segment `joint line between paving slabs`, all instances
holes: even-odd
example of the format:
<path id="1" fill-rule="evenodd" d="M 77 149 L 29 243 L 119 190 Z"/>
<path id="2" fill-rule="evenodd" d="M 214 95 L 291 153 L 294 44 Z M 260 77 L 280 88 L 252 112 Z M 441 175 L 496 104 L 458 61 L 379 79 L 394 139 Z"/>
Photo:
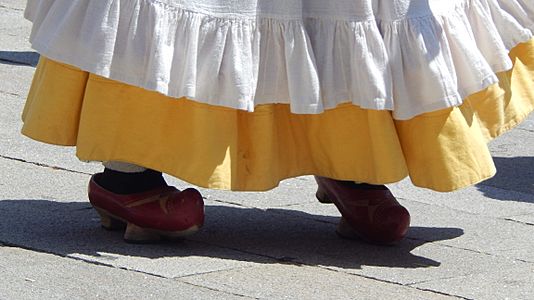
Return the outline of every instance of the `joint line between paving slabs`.
<path id="1" fill-rule="evenodd" d="M 328 267 L 318 266 L 320 268 L 326 270 L 335 272 L 367 279 L 380 282 L 383 283 L 390 284 L 403 287 L 417 290 L 427 292 L 429 292 L 441 295 L 467 300 L 473 300 L 475 299 L 468 298 L 458 295 L 450 294 L 443 292 L 411 286 L 411 284 L 407 285 L 392 281 L 378 278 L 361 274 L 359 274 L 347 273 L 336 269 L 332 269 Z"/>
<path id="2" fill-rule="evenodd" d="M 528 226 L 534 226 L 534 223 L 527 222 L 523 221 L 516 220 L 509 218 L 504 218 L 504 220 L 520 224 Z"/>
<path id="3" fill-rule="evenodd" d="M 0 241 L 0 245 L 7 247 L 22 249 L 43 254 L 47 254 L 59 257 L 73 260 L 86 263 L 93 265 L 132 272 L 141 274 L 162 279 L 171 280 L 175 280 L 174 278 L 166 277 L 161 275 L 143 271 L 125 267 L 116 266 L 80 257 L 77 257 L 69 255 L 64 255 L 44 250 L 16 244 Z M 205 288 L 210 290 L 214 290 L 214 289 L 206 287 L 195 285 L 187 282 L 179 281 L 187 284 Z M 241 296 L 241 295 L 226 292 L 222 291 L 217 291 L 220 292 Z"/>
<path id="4" fill-rule="evenodd" d="M 109 264 L 89 260 L 77 257 L 73 257 L 68 255 L 64 255 L 45 250 L 17 244 L 3 241 L 0 241 L 0 245 L 7 247 L 16 248 L 34 252 L 43 254 L 47 254 L 63 258 L 70 259 L 87 263 L 94 265 L 105 267 L 111 267 L 109 268 L 119 269 L 119 268 Z M 153 275 L 151 274 L 146 274 L 149 275 Z"/>
<path id="5" fill-rule="evenodd" d="M 510 222 L 518 223 L 529 226 L 534 226 L 534 223 L 524 222 L 511 219 L 507 217 L 496 217 L 488 216 L 472 212 L 462 210 L 453 208 L 448 206 L 437 204 L 437 205 L 406 198 L 400 197 L 396 198 L 405 201 L 409 201 L 424 205 L 431 206 L 448 209 L 457 212 L 463 213 L 467 215 L 475 216 L 480 217 L 486 219 L 495 219 Z M 498 189 L 502 191 L 511 192 L 530 196 L 531 194 L 526 193 L 518 191 L 500 188 L 488 185 L 480 184 L 488 187 Z M 413 240 L 419 240 L 418 238 Z M 461 249 L 463 248 L 458 248 Z"/>
<path id="6" fill-rule="evenodd" d="M 20 8 L 10 7 L 5 5 L 1 5 L 0 3 L 0 8 L 4 8 L 4 9 L 16 11 L 22 12 L 25 10 Z"/>
<path id="7" fill-rule="evenodd" d="M 46 164 L 29 161 L 23 159 L 2 155 L 0 155 L 0 158 L 30 164 L 41 167 L 48 168 L 56 170 L 69 172 L 79 174 L 88 175 L 92 175 L 91 173 L 83 172 L 69 169 L 57 166 L 49 165 Z"/>
<path id="8" fill-rule="evenodd" d="M 286 260 L 283 260 L 283 258 L 279 258 L 266 255 L 262 254 L 260 254 L 248 251 L 243 251 L 245 250 L 229 247 L 223 246 L 216 244 L 204 241 L 202 241 L 191 239 L 190 241 L 206 245 L 217 247 L 221 249 L 231 250 L 234 251 L 245 254 L 263 258 L 267 259 L 272 260 L 272 262 L 287 264 L 290 263 Z M 294 265 L 304 265 L 301 263 L 292 263 Z"/>

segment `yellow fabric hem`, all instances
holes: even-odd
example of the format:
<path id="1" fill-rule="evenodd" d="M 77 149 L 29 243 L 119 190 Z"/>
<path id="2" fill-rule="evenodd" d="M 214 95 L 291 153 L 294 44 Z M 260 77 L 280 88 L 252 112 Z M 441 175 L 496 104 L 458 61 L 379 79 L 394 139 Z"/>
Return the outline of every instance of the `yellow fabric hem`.
<path id="1" fill-rule="evenodd" d="M 24 125 L 22 133 L 34 139 L 53 144 L 77 146 L 77 156 L 83 160 L 105 161 L 114 160 L 127 162 L 162 171 L 196 185 L 209 188 L 254 191 L 268 190 L 277 186 L 281 180 L 303 175 L 319 175 L 337 179 L 380 184 L 397 182 L 409 175 L 415 185 L 445 192 L 472 185 L 495 175 L 495 168 L 486 143 L 521 122 L 534 108 L 534 40 L 514 48 L 510 55 L 515 63 L 511 71 L 498 74 L 500 83 L 469 97 L 462 106 L 421 115 L 406 121 L 393 120 L 390 112 L 366 110 L 352 105 L 344 105 L 319 115 L 292 115 L 287 105 L 278 104 L 260 106 L 252 113 L 202 104 L 185 99 L 175 99 L 97 76 L 63 64 L 42 58 L 38 66 L 23 114 Z"/>

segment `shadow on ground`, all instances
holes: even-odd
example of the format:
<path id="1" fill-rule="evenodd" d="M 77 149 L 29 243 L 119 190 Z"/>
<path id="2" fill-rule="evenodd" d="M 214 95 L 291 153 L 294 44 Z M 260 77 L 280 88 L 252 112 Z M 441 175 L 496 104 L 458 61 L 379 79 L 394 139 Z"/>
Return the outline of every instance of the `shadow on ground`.
<path id="1" fill-rule="evenodd" d="M 456 228 L 436 228 L 414 227 L 407 238 L 400 245 L 392 247 L 373 246 L 357 241 L 342 240 L 333 232 L 338 218 L 319 216 L 321 221 L 311 220 L 312 215 L 301 212 L 278 209 L 268 210 L 222 206 L 210 206 L 206 207 L 207 221 L 202 231 L 184 241 L 154 245 L 133 245 L 122 242 L 122 232 L 109 232 L 100 228 L 98 216 L 87 203 L 73 202 L 57 202 L 45 200 L 2 200 L 0 204 L 0 243 L 18 246 L 63 255 L 82 254 L 94 257 L 101 261 L 107 259 L 114 260 L 113 255 L 108 258 L 103 253 L 148 258 L 200 256 L 270 264 L 281 263 L 330 266 L 352 269 L 359 269 L 362 265 L 410 268 L 422 268 L 440 266 L 439 262 L 410 253 L 416 248 L 426 243 L 457 238 L 463 234 L 463 230 Z"/>
<path id="2" fill-rule="evenodd" d="M 0 64 L 21 65 L 31 66 L 33 67 L 37 66 L 40 57 L 37 52 L 27 51 L 0 51 Z"/>
<path id="3" fill-rule="evenodd" d="M 485 196 L 494 199 L 506 201 L 512 201 L 532 203 L 534 204 L 534 157 L 512 157 L 508 158 L 504 157 L 495 157 L 494 160 L 497 168 L 497 172 L 496 176 L 478 185 L 477 188 L 484 193 Z M 518 198 L 517 194 L 511 195 L 511 193 L 494 189 L 487 187 L 495 187 L 503 190 L 520 192 L 525 194 L 524 196 Z"/>

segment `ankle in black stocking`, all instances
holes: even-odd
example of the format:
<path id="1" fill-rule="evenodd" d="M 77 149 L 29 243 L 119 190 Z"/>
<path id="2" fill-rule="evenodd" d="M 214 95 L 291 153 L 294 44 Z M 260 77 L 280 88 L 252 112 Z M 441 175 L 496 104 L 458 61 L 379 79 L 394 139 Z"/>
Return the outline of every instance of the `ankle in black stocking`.
<path id="1" fill-rule="evenodd" d="M 105 189 L 114 193 L 123 195 L 143 192 L 151 190 L 155 188 L 167 185 L 161 173 L 153 170 L 147 169 L 146 171 L 137 173 L 129 173 L 121 172 L 105 168 L 104 172 L 96 175 L 94 180 Z"/>

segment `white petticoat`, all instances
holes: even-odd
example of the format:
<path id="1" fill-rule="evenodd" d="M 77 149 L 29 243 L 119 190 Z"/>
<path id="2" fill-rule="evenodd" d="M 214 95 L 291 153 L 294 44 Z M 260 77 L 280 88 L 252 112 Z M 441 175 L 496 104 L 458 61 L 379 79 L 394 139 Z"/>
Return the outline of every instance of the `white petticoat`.
<path id="1" fill-rule="evenodd" d="M 275 103 L 289 103 L 294 114 L 316 114 L 344 103 L 352 103 L 366 109 L 392 110 L 396 119 L 409 119 L 419 114 L 462 104 L 464 98 L 497 82 L 496 73 L 510 69 L 512 64 L 507 54 L 512 47 L 531 38 L 534 30 L 534 0 L 528 0 L 219 0 L 28 0 L 25 16 L 34 23 L 30 42 L 36 50 L 49 58 L 70 64 L 99 75 L 178 98 L 185 97 L 204 103 L 250 111 L 257 105 Z"/>

